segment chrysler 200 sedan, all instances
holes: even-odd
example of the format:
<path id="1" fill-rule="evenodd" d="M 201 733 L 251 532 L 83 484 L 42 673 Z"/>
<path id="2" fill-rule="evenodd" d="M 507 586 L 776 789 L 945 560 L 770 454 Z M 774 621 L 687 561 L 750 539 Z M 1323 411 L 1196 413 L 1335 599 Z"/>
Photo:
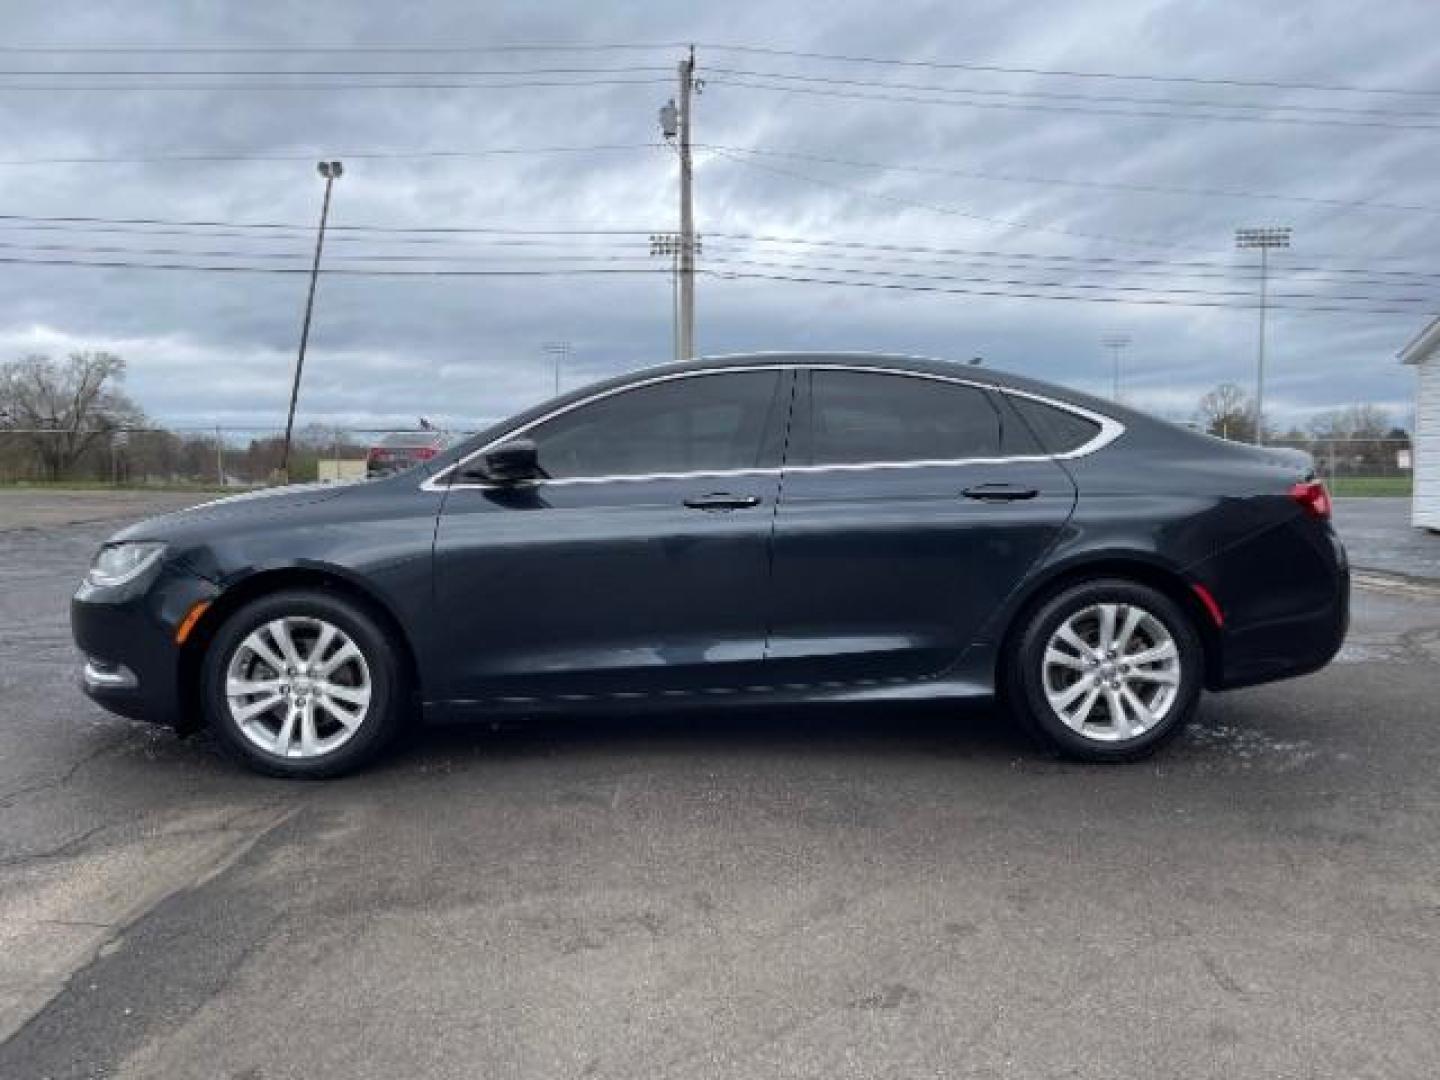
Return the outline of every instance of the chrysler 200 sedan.
<path id="1" fill-rule="evenodd" d="M 516 416 L 402 474 L 352 487 L 295 487 L 223 500 L 130 526 L 102 545 L 71 606 L 86 692 L 112 711 L 192 729 L 208 723 L 225 747 L 258 771 L 293 777 L 335 776 L 369 761 L 404 727 L 428 718 L 496 718 L 557 710 L 669 708 L 684 704 L 999 699 L 1016 721 L 1051 750 L 1086 760 L 1137 759 L 1177 734 L 1202 693 L 1308 673 L 1326 664 L 1340 647 L 1349 619 L 1347 557 L 1330 523 L 1330 501 L 1305 456 L 1226 443 L 1066 389 L 950 363 L 879 356 L 785 354 L 730 357 L 648 369 L 575 391 Z"/>

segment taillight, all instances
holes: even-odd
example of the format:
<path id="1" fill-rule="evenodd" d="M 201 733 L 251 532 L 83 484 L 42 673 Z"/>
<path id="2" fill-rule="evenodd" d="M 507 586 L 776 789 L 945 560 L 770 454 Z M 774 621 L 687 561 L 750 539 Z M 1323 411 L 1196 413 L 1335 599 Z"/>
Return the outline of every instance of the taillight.
<path id="1" fill-rule="evenodd" d="M 1291 497 L 1297 503 L 1312 517 L 1322 520 L 1330 519 L 1332 511 L 1332 500 L 1322 481 L 1313 480 L 1295 483 L 1290 490 Z"/>
<path id="2" fill-rule="evenodd" d="M 422 461 L 429 460 L 437 455 L 437 449 L 432 447 L 422 447 L 415 450 L 414 455 L 416 459 Z"/>

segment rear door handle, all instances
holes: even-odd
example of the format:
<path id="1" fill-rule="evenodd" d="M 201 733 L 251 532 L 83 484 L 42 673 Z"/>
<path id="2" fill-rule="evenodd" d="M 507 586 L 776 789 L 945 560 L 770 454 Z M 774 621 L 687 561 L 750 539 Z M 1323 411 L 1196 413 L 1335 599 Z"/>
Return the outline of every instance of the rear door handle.
<path id="1" fill-rule="evenodd" d="M 730 493 L 718 492 L 684 499 L 684 505 L 689 508 L 710 511 L 726 511 L 754 507 L 760 504 L 761 500 L 758 496 L 735 495 Z"/>
<path id="2" fill-rule="evenodd" d="M 1037 489 L 1015 484 L 999 483 L 987 483 L 964 489 L 962 493 L 965 498 L 987 502 L 1002 502 L 1026 500 L 1034 498 L 1040 493 Z"/>

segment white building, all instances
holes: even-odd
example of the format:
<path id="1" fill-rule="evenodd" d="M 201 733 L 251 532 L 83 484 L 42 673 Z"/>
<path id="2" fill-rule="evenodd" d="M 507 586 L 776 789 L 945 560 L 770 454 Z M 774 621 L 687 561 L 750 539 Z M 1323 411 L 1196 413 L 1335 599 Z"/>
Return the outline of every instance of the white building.
<path id="1" fill-rule="evenodd" d="M 1399 354 L 1403 363 L 1417 366 L 1416 424 L 1413 439 L 1413 464 L 1414 486 L 1412 504 L 1412 522 L 1416 526 L 1440 531 L 1440 317 L 1436 317 Z"/>

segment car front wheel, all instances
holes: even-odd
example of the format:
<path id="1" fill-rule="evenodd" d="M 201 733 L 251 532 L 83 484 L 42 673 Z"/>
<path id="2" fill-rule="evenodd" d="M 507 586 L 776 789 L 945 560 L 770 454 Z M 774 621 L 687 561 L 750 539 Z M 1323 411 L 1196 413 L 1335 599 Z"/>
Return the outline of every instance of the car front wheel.
<path id="1" fill-rule="evenodd" d="M 233 614 L 220 629 L 206 654 L 204 686 L 206 712 L 224 747 L 250 767 L 270 775 L 299 778 L 325 778 L 351 771 L 372 759 L 390 739 L 401 721 L 403 674 L 383 631 L 364 608 L 323 591 L 283 591 L 258 599 Z"/>
<path id="2" fill-rule="evenodd" d="M 1008 668 L 1007 696 L 1020 721 L 1041 742 L 1067 756 L 1085 760 L 1131 760 L 1145 756 L 1179 732 L 1195 711 L 1203 678 L 1203 647 L 1187 614 L 1164 594 L 1140 583 L 1116 579 L 1076 584 L 1060 592 L 1035 609 L 1020 632 L 1017 651 Z"/>

